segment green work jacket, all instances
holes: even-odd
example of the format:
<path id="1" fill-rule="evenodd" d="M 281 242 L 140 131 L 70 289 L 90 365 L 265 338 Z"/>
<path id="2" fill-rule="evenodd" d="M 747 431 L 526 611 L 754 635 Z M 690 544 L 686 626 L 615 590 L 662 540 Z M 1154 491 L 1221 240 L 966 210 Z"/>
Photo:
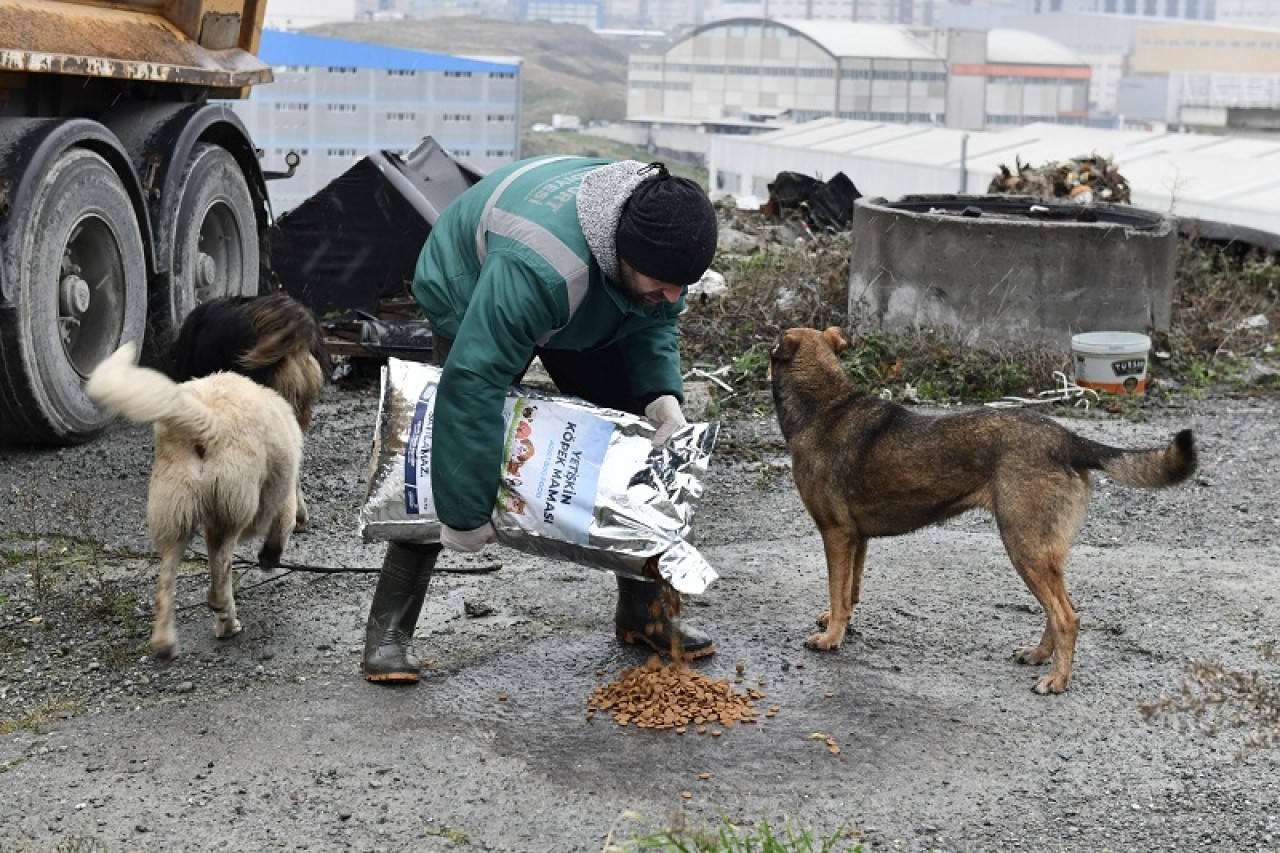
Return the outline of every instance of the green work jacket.
<path id="1" fill-rule="evenodd" d="M 527 367 L 538 348 L 585 351 L 620 343 L 627 375 L 618 377 L 640 400 L 668 393 L 683 399 L 676 321 L 686 303 L 639 306 L 619 290 L 615 238 L 621 208 L 641 179 L 642 162 L 551 156 L 520 161 L 486 176 L 445 208 L 432 229 L 417 262 L 412 289 L 435 333 L 453 341 L 436 397 L 431 454 L 431 484 L 440 521 L 458 530 L 476 529 L 490 519 L 500 487 L 503 445 L 503 403 L 506 392 Z"/>

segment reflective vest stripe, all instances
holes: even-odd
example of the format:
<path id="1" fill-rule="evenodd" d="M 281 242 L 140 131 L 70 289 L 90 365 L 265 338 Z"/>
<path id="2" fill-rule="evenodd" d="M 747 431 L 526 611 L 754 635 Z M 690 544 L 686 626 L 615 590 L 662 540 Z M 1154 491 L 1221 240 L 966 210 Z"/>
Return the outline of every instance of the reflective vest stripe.
<path id="1" fill-rule="evenodd" d="M 570 322 L 586 296 L 590 277 L 590 267 L 570 248 L 541 225 L 531 220 L 496 207 L 498 200 L 511 183 L 530 170 L 541 165 L 571 158 L 567 156 L 558 156 L 529 163 L 508 175 L 490 196 L 481 215 L 477 229 L 476 240 L 478 258 L 483 264 L 486 254 L 486 236 L 491 233 L 517 241 L 541 255 L 565 281 L 568 301 L 568 317 L 565 324 L 549 331 L 538 339 L 538 345 L 544 345 Z"/>

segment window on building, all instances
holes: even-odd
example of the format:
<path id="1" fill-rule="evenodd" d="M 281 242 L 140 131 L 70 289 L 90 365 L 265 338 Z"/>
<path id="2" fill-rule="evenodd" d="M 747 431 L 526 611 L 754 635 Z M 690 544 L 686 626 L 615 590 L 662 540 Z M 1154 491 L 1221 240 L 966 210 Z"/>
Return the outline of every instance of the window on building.
<path id="1" fill-rule="evenodd" d="M 386 75 L 392 77 L 415 77 L 417 74 L 417 70 L 405 69 L 387 69 Z"/>
<path id="2" fill-rule="evenodd" d="M 333 113 L 355 113 L 357 110 L 357 105 L 348 103 L 331 103 L 326 106 L 328 112 Z"/>
<path id="3" fill-rule="evenodd" d="M 412 122 L 416 120 L 416 112 L 408 112 L 400 111 L 398 112 L 390 112 L 386 113 L 386 119 L 391 122 Z"/>
<path id="4" fill-rule="evenodd" d="M 354 67 L 336 66 L 327 67 L 327 72 L 331 74 L 356 74 L 358 69 Z"/>
<path id="5" fill-rule="evenodd" d="M 328 157 L 352 157 L 357 156 L 358 152 L 355 148 L 332 148 L 325 150 Z"/>
<path id="6" fill-rule="evenodd" d="M 274 105 L 275 111 L 288 112 L 304 112 L 309 110 L 310 104 L 306 102 L 279 102 Z"/>
<path id="7" fill-rule="evenodd" d="M 443 76 L 446 78 L 469 78 L 473 75 L 468 71 L 445 71 Z"/>
<path id="8" fill-rule="evenodd" d="M 489 79 L 514 79 L 516 75 L 514 72 L 489 72 Z"/>

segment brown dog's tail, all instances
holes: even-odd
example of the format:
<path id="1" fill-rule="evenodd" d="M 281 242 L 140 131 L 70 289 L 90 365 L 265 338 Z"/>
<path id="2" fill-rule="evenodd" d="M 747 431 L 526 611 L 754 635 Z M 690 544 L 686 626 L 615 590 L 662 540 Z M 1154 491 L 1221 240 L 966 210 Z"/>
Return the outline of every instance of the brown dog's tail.
<path id="1" fill-rule="evenodd" d="M 1101 460 L 1099 467 L 1118 484 L 1142 488 L 1163 488 L 1183 482 L 1193 474 L 1197 466 L 1197 453 L 1192 431 L 1188 429 L 1178 432 L 1166 447 L 1156 449 L 1136 450 L 1124 450 L 1109 448 Z"/>
<path id="2" fill-rule="evenodd" d="M 135 346 L 127 342 L 95 368 L 86 384 L 86 394 L 107 411 L 137 423 L 161 422 L 194 437 L 201 438 L 210 436 L 215 432 L 216 423 L 209 409 L 195 396 L 160 372 L 134 365 Z"/>

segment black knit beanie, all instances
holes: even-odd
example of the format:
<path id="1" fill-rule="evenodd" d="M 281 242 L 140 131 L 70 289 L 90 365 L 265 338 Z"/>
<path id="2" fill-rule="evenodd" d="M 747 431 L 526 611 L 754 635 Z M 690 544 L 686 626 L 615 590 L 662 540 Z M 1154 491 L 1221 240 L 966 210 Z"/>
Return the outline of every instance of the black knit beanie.
<path id="1" fill-rule="evenodd" d="M 638 185 L 622 209 L 617 230 L 616 245 L 619 260 L 624 261 L 638 272 L 664 283 L 686 286 L 696 283 L 710 266 L 716 250 L 718 225 L 715 210 L 707 195 L 697 183 L 686 178 L 671 175 L 662 163 L 652 163 L 644 170 L 656 172 L 655 177 L 647 178 Z"/>

